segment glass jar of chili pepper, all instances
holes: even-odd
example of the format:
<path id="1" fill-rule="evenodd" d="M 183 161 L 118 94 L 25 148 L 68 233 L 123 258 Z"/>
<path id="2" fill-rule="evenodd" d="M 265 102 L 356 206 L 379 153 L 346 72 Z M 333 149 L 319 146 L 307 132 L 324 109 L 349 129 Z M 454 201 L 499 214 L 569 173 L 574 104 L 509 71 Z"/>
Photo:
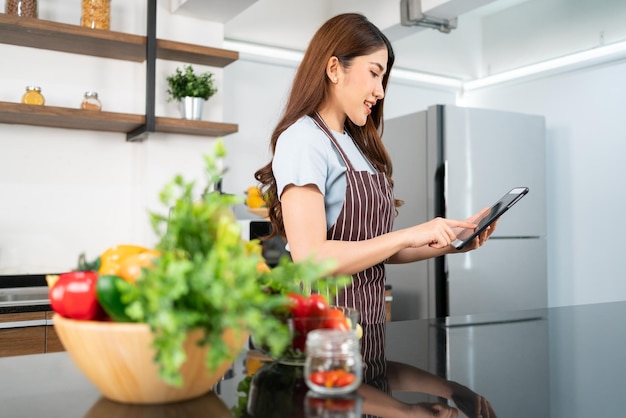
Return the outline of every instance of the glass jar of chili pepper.
<path id="1" fill-rule="evenodd" d="M 98 98 L 97 92 L 89 91 L 84 93 L 84 97 L 79 108 L 89 110 L 101 110 L 102 106 L 101 102 Z"/>
<path id="2" fill-rule="evenodd" d="M 307 385 L 312 391 L 326 395 L 337 395 L 353 392 L 362 382 L 362 362 L 357 334 L 354 330 L 317 329 L 308 333 L 306 343 L 306 357 L 304 370 Z"/>

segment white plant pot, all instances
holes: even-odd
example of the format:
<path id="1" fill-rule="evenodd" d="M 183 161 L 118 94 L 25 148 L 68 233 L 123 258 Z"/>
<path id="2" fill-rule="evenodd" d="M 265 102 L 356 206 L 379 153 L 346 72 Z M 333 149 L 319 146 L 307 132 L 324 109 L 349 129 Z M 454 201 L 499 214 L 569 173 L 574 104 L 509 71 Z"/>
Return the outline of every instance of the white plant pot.
<path id="1" fill-rule="evenodd" d="M 180 112 L 183 119 L 197 120 L 201 120 L 202 116 L 203 106 L 205 101 L 203 98 L 195 97 L 183 97 L 179 102 Z"/>

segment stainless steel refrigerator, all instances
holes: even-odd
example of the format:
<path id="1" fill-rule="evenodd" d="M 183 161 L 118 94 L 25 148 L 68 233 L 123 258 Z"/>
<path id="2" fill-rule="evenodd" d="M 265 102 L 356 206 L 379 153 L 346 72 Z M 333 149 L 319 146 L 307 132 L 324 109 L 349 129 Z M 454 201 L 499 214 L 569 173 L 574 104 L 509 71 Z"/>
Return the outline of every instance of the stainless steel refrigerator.
<path id="1" fill-rule="evenodd" d="M 396 320 L 541 308 L 547 306 L 546 212 L 545 157 L 545 121 L 543 116 L 447 105 L 434 105 L 423 111 L 391 119 L 385 120 L 383 139 L 393 161 L 396 198 L 404 200 L 394 225 L 394 230 L 424 222 L 438 216 L 459 219 L 465 219 L 492 204 L 514 187 L 525 186 L 531 191 L 526 196 L 502 216 L 493 235 L 486 245 L 477 250 L 404 265 L 387 265 L 388 283 L 392 285 L 394 298 L 392 318 Z"/>

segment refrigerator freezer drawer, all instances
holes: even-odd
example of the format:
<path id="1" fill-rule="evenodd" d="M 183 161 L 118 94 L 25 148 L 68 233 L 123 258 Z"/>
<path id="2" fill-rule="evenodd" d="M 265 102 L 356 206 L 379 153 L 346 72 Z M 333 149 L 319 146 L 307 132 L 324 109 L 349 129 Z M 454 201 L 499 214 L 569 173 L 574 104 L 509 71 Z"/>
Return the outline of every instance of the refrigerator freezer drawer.
<path id="1" fill-rule="evenodd" d="M 450 315 L 462 315 L 487 312 L 497 312 L 543 308 L 547 307 L 547 280 L 546 239 L 496 239 L 492 238 L 480 249 L 466 253 L 446 256 L 447 270 L 448 303 Z"/>
<path id="2" fill-rule="evenodd" d="M 477 392 L 489 399 L 496 399 L 501 402 L 493 406 L 498 416 L 510 418 L 545 417 L 555 416 L 550 414 L 550 366 L 549 325 L 547 320 L 539 318 L 530 318 L 526 321 L 515 322 L 515 325 L 503 326 L 499 324 L 448 328 L 447 333 L 447 358 L 442 360 L 447 362 L 447 378 L 459 382 L 467 382 Z M 523 395 L 516 389 L 523 387 Z M 522 382 L 533 382 L 532 386 Z"/>

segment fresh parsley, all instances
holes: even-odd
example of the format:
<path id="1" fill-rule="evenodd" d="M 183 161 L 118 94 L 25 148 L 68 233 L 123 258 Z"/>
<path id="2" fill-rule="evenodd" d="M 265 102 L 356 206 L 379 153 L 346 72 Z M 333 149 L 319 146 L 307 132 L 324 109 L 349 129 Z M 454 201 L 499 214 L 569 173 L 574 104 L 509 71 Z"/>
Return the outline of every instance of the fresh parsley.
<path id="1" fill-rule="evenodd" d="M 284 257 L 277 267 L 267 272 L 260 272 L 259 266 L 264 264 L 259 240 L 246 241 L 241 238 L 241 229 L 230 208 L 241 201 L 237 196 L 205 191 L 200 199 L 194 197 L 196 184 L 177 175 L 161 191 L 160 200 L 167 209 L 165 214 L 151 213 L 152 226 L 159 239 L 157 249 L 162 253 L 153 268 L 145 270 L 134 286 L 128 286 L 123 289 L 125 301 L 129 303 L 126 312 L 134 321 L 148 323 L 154 335 L 155 360 L 159 366 L 160 376 L 171 385 L 181 386 L 183 382 L 179 371 L 186 358 L 184 343 L 190 330 L 200 329 L 205 333 L 200 345 L 208 346 L 206 362 L 209 370 L 215 370 L 224 360 L 234 360 L 232 352 L 222 336 L 228 329 L 243 337 L 253 333 L 256 341 L 268 347 L 274 355 L 281 353 L 290 341 L 289 329 L 278 313 L 287 305 L 287 291 L 299 291 L 306 288 L 323 288 L 328 279 L 323 279 L 332 268 L 332 262 L 322 263 L 307 262 L 294 263 Z M 226 155 L 222 142 L 217 140 L 213 155 L 205 156 L 208 190 L 222 178 L 222 172 L 216 160 Z"/>

